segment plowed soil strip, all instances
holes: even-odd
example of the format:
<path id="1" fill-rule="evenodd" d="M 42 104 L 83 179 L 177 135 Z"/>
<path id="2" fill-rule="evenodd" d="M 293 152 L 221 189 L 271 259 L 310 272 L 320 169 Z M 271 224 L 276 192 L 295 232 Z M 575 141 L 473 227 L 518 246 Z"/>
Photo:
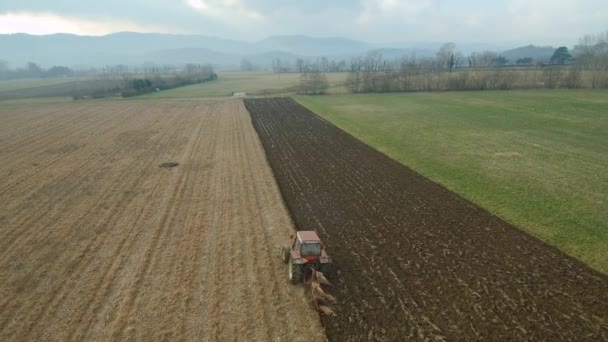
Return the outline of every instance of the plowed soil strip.
<path id="1" fill-rule="evenodd" d="M 217 102 L 187 101 L 143 101 L 95 102 L 46 106 L 27 105 L 12 107 L 0 113 L 0 235 L 0 341 L 45 340 L 167 340 L 220 341 L 252 340 L 317 341 L 325 338 L 317 315 L 305 298 L 303 288 L 288 285 L 286 267 L 281 263 L 279 250 L 293 228 L 261 146 L 242 100 Z M 179 162 L 176 168 L 160 168 L 162 162 Z"/>
<path id="2" fill-rule="evenodd" d="M 362 143 L 290 99 L 253 99 L 245 101 L 285 200 L 298 229 L 318 229 L 335 263 L 334 281 L 337 285 L 333 292 L 339 299 L 336 318 L 323 318 L 328 338 L 336 341 L 376 339 L 381 340 L 434 339 L 462 340 L 513 339 L 550 340 L 589 340 L 608 339 L 608 278 L 514 227 Z"/>

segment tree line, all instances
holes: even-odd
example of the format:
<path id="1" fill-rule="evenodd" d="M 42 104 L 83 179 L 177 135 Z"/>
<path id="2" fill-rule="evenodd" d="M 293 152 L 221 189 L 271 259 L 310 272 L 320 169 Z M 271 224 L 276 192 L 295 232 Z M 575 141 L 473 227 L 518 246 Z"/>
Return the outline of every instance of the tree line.
<path id="1" fill-rule="evenodd" d="M 137 69 L 137 73 L 129 72 L 129 68 L 125 66 L 120 66 L 109 68 L 104 68 L 104 75 L 120 76 L 122 79 L 121 85 L 108 88 L 101 88 L 90 91 L 78 91 L 71 96 L 75 99 L 98 98 L 113 96 L 120 94 L 123 97 L 130 97 L 189 85 L 211 81 L 217 79 L 217 75 L 212 66 L 208 65 L 194 64 L 186 64 L 183 68 L 167 69 L 148 64 L 141 69 Z"/>
<path id="2" fill-rule="evenodd" d="M 300 72 L 300 81 L 299 88 L 298 92 L 303 94 L 310 95 L 318 95 L 325 94 L 328 88 L 329 88 L 329 84 L 324 67 L 324 64 L 321 63 L 322 59 L 318 59 L 316 63 L 308 63 L 301 65 Z"/>
<path id="3" fill-rule="evenodd" d="M 391 60 L 384 59 L 380 53 L 372 52 L 351 61 L 351 70 L 346 82 L 347 87 L 352 93 L 371 92 L 432 91 L 443 90 L 527 89 L 532 88 L 608 88 L 608 33 L 583 37 L 571 54 L 566 46 L 557 48 L 550 59 L 550 63 L 539 63 L 530 68 L 521 68 L 525 64 L 532 64 L 532 58 L 522 58 L 517 61 L 517 65 L 508 67 L 506 58 L 491 52 L 485 52 L 465 57 L 457 51 L 455 43 L 446 43 L 437 52 L 435 57 L 418 58 L 414 56 Z"/>
<path id="4" fill-rule="evenodd" d="M 192 64 L 182 65 L 158 65 L 148 62 L 138 66 L 121 64 L 97 66 L 93 66 L 86 68 L 72 68 L 65 66 L 53 66 L 49 68 L 45 68 L 34 62 L 28 62 L 22 67 L 10 68 L 8 62 L 0 60 L 0 79 L 44 78 L 59 77 L 78 77 L 85 76 L 107 78 L 116 78 L 133 77 L 133 75 L 140 75 L 144 78 L 155 77 L 158 75 L 170 76 L 178 74 L 191 73 L 193 68 L 210 67 L 209 65 Z"/>
<path id="5" fill-rule="evenodd" d="M 457 50 L 456 43 L 444 43 L 432 57 L 404 56 L 400 58 L 386 59 L 379 51 L 371 51 L 361 56 L 351 58 L 348 64 L 345 60 L 334 61 L 322 56 L 314 60 L 298 58 L 293 65 L 278 58 L 272 60 L 272 71 L 280 76 L 283 72 L 297 72 L 301 74 L 300 92 L 306 94 L 324 94 L 329 86 L 325 72 L 349 72 L 345 85 L 352 93 L 463 90 L 558 88 L 608 88 L 608 32 L 595 35 L 585 35 L 571 51 L 565 46 L 558 47 L 547 60 L 539 60 L 532 57 L 521 57 L 511 62 L 505 57 L 492 51 L 476 52 L 466 56 Z M 243 60 L 243 65 L 252 66 L 247 60 Z"/>
<path id="6" fill-rule="evenodd" d="M 156 91 L 160 91 L 189 85 L 211 81 L 217 79 L 217 75 L 214 71 L 213 67 L 209 65 L 193 64 L 186 64 L 182 70 L 170 76 L 161 74 L 159 68 L 152 67 L 144 68 L 143 78 L 133 77 L 135 78 L 125 77 L 125 83 L 121 93 L 123 97 L 130 97 Z"/>
<path id="7" fill-rule="evenodd" d="M 74 71 L 68 67 L 64 66 L 53 66 L 47 69 L 45 69 L 33 62 L 29 62 L 23 67 L 14 69 L 10 69 L 8 63 L 5 61 L 0 61 L 0 79 L 10 79 L 33 78 L 58 77 L 65 77 L 74 75 Z"/>
<path id="8" fill-rule="evenodd" d="M 270 65 L 272 72 L 279 74 L 293 72 L 302 73 L 314 67 L 325 73 L 336 72 L 344 72 L 348 71 L 347 61 L 344 59 L 337 60 L 322 56 L 321 57 L 309 58 L 298 58 L 291 62 L 289 60 L 278 57 L 273 58 Z M 240 70 L 248 72 L 253 71 L 259 71 L 264 70 L 263 66 L 254 63 L 246 58 L 242 58 L 240 65 Z"/>
<path id="9" fill-rule="evenodd" d="M 591 88 L 608 88 L 608 31 L 595 35 L 586 35 L 579 40 L 579 44 L 575 48 L 576 60 L 578 65 L 583 69 L 590 73 Z"/>

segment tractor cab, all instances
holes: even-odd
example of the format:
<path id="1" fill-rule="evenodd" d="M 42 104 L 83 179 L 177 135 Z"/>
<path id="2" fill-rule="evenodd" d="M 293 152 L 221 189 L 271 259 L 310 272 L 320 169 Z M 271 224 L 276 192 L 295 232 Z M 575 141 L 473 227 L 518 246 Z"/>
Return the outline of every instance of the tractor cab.
<path id="1" fill-rule="evenodd" d="M 313 259 L 321 256 L 322 248 L 321 241 L 316 232 L 312 231 L 301 231 L 296 233 L 296 239 L 294 239 L 294 244 L 293 249 L 295 252 L 299 252 L 300 256 L 301 256 L 307 259 Z"/>

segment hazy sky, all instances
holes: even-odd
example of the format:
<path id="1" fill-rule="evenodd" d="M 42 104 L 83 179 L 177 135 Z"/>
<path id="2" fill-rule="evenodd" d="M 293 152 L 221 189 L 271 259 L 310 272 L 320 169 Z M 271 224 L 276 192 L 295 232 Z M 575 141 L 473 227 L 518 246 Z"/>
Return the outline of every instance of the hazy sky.
<path id="1" fill-rule="evenodd" d="M 561 45 L 573 45 L 584 33 L 597 33 L 608 30 L 608 0 L 403 0 L 361 0 L 357 1 L 333 0 L 101 0 L 94 1 L 74 0 L 3 0 L 0 4 L 0 33 L 25 32 L 35 34 L 63 32 L 92 35 L 100 35 L 121 31 L 193 33 L 245 40 L 254 40 L 277 34 L 300 34 L 316 36 L 340 36 L 380 43 L 393 42 L 445 41 L 468 42 L 510 42 Z"/>

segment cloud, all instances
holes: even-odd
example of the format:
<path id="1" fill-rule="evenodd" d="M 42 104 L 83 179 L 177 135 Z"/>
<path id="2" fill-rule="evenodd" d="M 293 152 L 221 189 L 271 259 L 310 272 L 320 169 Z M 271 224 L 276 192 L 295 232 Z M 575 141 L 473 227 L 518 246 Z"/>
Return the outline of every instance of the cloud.
<path id="1" fill-rule="evenodd" d="M 25 32 L 38 35 L 60 33 L 70 33 L 82 35 L 89 35 L 98 36 L 120 31 L 174 33 L 179 30 L 158 26 L 143 25 L 128 21 L 120 20 L 89 20 L 82 18 L 68 17 L 50 13 L 14 12 L 0 14 L 0 34 L 5 34 Z"/>
<path id="2" fill-rule="evenodd" d="M 608 0 L 499 0 L 495 1 L 473 0 L 452 1 L 440 0 L 361 0 L 359 13 L 353 23 L 351 32 L 356 32 L 361 39 L 371 39 L 383 41 L 436 41 L 476 42 L 501 45 L 507 44 L 572 45 L 581 36 L 587 33 L 599 32 L 608 29 Z"/>
<path id="3" fill-rule="evenodd" d="M 248 6 L 240 0 L 186 0 L 185 3 L 193 9 L 201 13 L 215 17 L 223 18 L 226 20 L 234 19 L 236 17 L 258 20 L 264 18 L 264 15 L 259 11 Z"/>
<path id="4" fill-rule="evenodd" d="M 361 3 L 361 12 L 359 13 L 358 20 L 361 23 L 365 23 L 374 22 L 380 20 L 393 19 L 397 18 L 410 21 L 432 8 L 435 2 L 431 0 L 407 0 L 403 1 L 395 0 L 363 0 Z"/>
<path id="5" fill-rule="evenodd" d="M 124 30 L 193 33 L 245 40 L 262 39 L 271 35 L 300 34 L 318 36 L 341 36 L 378 43 L 397 42 L 476 42 L 500 45 L 505 42 L 515 44 L 572 45 L 581 35 L 608 30 L 608 0 L 465 0 L 457 1 L 441 0 L 172 0 L 109 0 L 92 2 L 79 0 L 32 0 L 0 1 L 1 32 L 21 31 L 33 33 L 66 32 L 85 34 L 99 34 Z M 15 14 L 25 18 L 14 19 Z"/>
<path id="6" fill-rule="evenodd" d="M 597 30 L 602 30 L 608 28 L 608 2 L 604 0 L 587 0 L 583 1 L 571 0 L 552 1 L 548 0 L 509 0 L 505 11 L 508 22 L 502 22 L 510 25 L 502 30 L 503 34 L 527 36 L 533 39 L 570 40 L 575 39 L 586 33 L 593 33 Z"/>

